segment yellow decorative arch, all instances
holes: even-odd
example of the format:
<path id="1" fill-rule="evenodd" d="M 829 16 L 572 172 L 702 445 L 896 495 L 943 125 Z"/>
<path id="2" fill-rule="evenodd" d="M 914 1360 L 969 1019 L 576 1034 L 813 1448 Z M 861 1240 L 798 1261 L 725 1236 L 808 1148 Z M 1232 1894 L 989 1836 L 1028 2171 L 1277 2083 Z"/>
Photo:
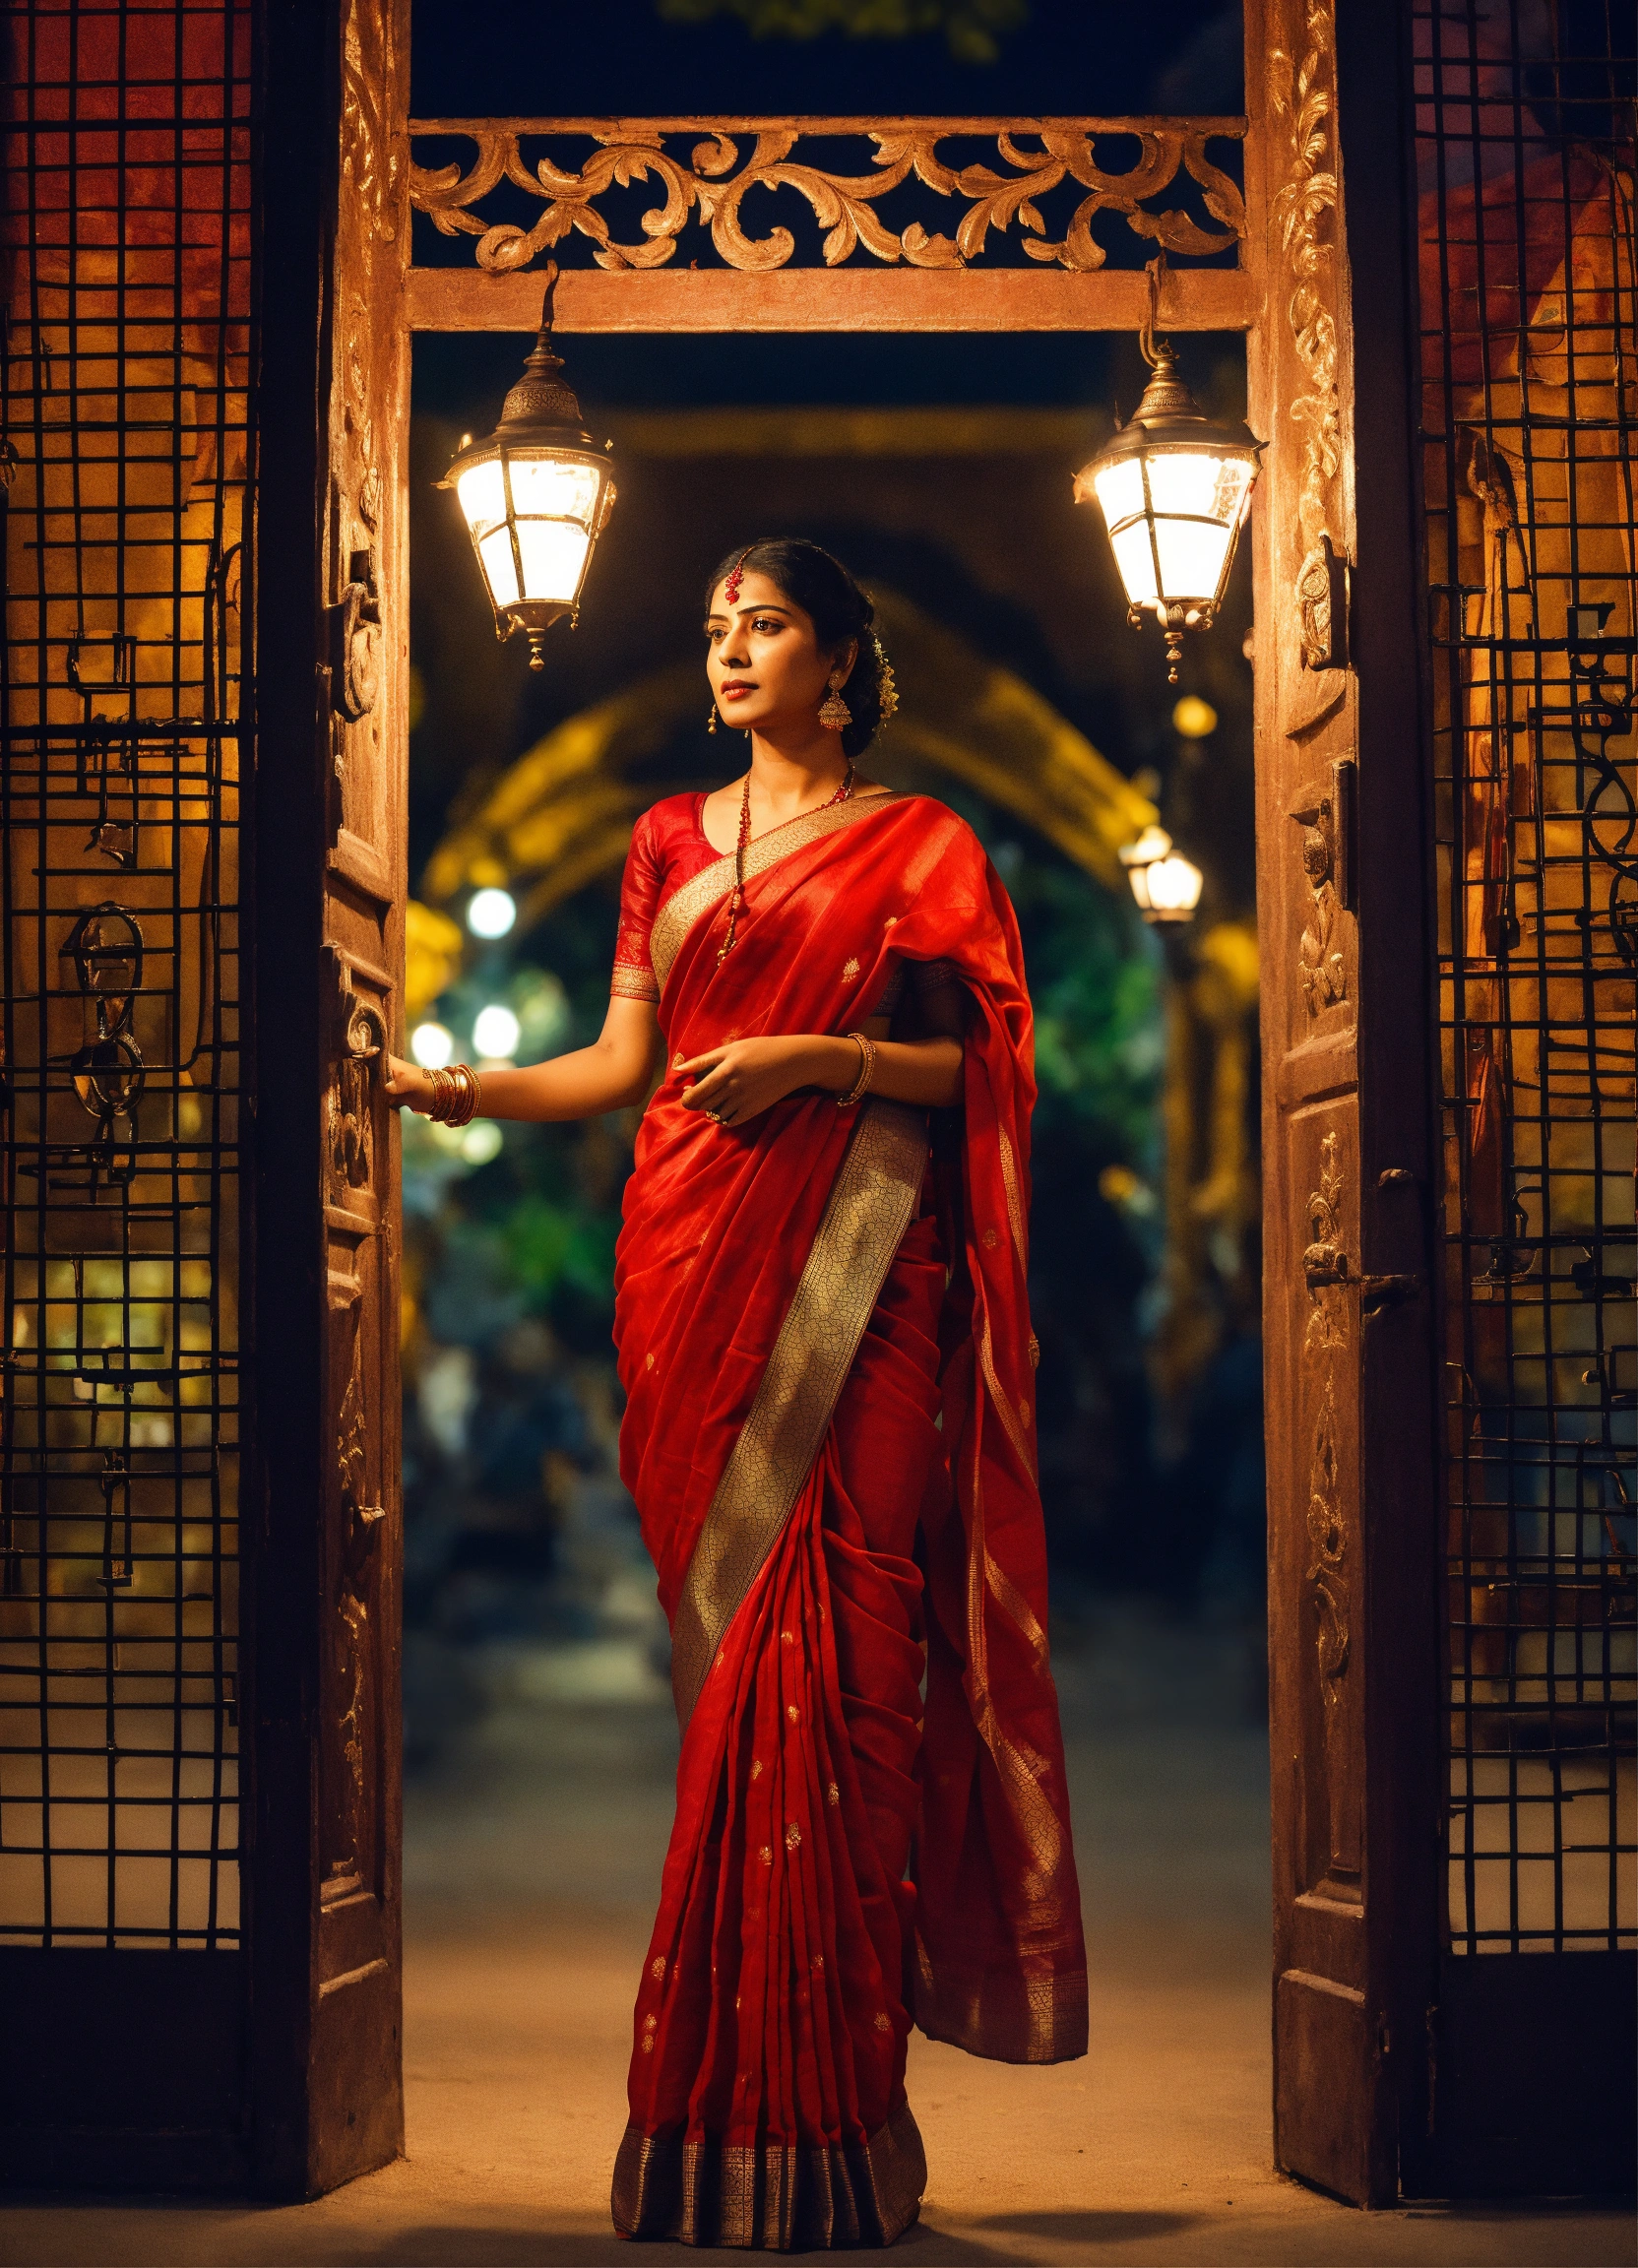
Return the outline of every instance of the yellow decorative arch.
<path id="1" fill-rule="evenodd" d="M 891 777 L 896 757 L 958 779 L 1042 835 L 1104 887 L 1125 892 L 1117 851 L 1159 817 L 1151 803 L 1041 694 L 896 593 L 877 592 L 878 626 L 895 667 L 903 706 L 880 742 L 881 770 Z M 705 707 L 704 669 L 687 662 L 652 674 L 556 726 L 504 773 L 477 809 L 445 837 L 427 863 L 421 892 L 432 906 L 445 905 L 469 889 L 503 883 L 520 899 L 520 929 L 622 861 L 636 816 L 654 794 L 653 783 L 632 784 L 627 772 L 660 755 Z"/>

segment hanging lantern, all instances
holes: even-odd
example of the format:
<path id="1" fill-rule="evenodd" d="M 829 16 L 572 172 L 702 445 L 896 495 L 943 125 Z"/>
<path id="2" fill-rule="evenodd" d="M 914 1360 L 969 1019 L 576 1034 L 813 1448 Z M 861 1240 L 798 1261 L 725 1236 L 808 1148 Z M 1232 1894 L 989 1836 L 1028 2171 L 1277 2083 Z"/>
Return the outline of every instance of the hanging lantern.
<path id="1" fill-rule="evenodd" d="M 523 375 L 507 396 L 497 430 L 479 444 L 464 443 L 439 486 L 455 488 L 494 611 L 498 638 L 505 639 L 521 628 L 529 641 L 531 670 L 543 668 L 543 634 L 562 615 L 578 620 L 580 596 L 595 545 L 615 500 L 608 442 L 599 446 L 585 428 L 576 395 L 557 377 L 563 366 L 551 346 L 552 303 L 558 272 L 553 262 L 548 265 L 540 330 Z"/>
<path id="2" fill-rule="evenodd" d="M 1149 826 L 1135 843 L 1121 849 L 1118 854 L 1127 871 L 1132 894 L 1146 921 L 1155 924 L 1185 923 L 1193 918 L 1204 886 L 1201 870 L 1174 850 L 1169 836 L 1157 825 Z"/>
<path id="3" fill-rule="evenodd" d="M 1128 599 L 1128 621 L 1135 627 L 1152 612 L 1165 630 L 1169 682 L 1178 682 L 1183 630 L 1210 628 L 1221 602 L 1263 448 L 1244 427 L 1219 424 L 1206 417 L 1179 373 L 1173 349 L 1164 341 L 1148 351 L 1154 374 L 1133 416 L 1074 479 L 1074 500 L 1099 502 Z"/>

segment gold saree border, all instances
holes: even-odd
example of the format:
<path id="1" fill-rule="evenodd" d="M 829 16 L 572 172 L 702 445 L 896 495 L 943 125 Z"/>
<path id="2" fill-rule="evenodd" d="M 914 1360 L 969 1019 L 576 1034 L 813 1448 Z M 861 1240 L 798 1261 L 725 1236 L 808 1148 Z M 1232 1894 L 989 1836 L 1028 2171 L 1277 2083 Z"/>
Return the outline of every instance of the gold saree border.
<path id="1" fill-rule="evenodd" d="M 1040 1971 L 1026 1955 L 1021 1963 L 984 1970 L 965 1970 L 943 1962 L 935 1969 L 918 1929 L 915 1940 L 914 2021 L 923 2034 L 980 2058 L 1018 2064 L 1049 2064 L 1078 2059 L 1087 2053 L 1089 2034 L 1088 1981 L 1084 1970 Z"/>
<path id="2" fill-rule="evenodd" d="M 611 2201 L 614 2227 L 622 2236 L 749 2249 L 851 2248 L 889 2245 L 916 2219 L 927 2176 L 923 2145 L 908 2104 L 861 2145 L 743 2145 L 649 2136 L 628 2126 L 617 2152 Z"/>
<path id="3" fill-rule="evenodd" d="M 819 1228 L 751 1406 L 721 1478 L 684 1579 L 672 1629 L 672 1682 L 679 1724 L 686 1725 L 725 1632 L 779 1536 L 821 1446 L 843 1385 L 919 1196 L 929 1148 L 925 1114 L 878 1097 L 861 1108 Z"/>
<path id="4" fill-rule="evenodd" d="M 725 853 L 679 888 L 660 910 L 650 934 L 650 957 L 657 981 L 662 990 L 685 937 L 697 920 L 724 898 L 734 883 L 735 857 Z M 748 881 L 766 872 L 798 850 L 902 799 L 890 790 L 816 809 L 770 831 L 747 846 L 744 877 Z"/>

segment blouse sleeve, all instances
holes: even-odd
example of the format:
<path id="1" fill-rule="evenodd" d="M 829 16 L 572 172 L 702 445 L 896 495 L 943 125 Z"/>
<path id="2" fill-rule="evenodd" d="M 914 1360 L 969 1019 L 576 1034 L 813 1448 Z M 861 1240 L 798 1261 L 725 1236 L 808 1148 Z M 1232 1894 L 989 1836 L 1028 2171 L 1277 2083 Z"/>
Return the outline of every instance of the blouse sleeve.
<path id="1" fill-rule="evenodd" d="M 650 815 L 645 813 L 635 826 L 623 874 L 619 921 L 610 989 L 612 995 L 658 1004 L 662 995 L 650 958 L 650 936 L 658 905 L 662 876 Z"/>

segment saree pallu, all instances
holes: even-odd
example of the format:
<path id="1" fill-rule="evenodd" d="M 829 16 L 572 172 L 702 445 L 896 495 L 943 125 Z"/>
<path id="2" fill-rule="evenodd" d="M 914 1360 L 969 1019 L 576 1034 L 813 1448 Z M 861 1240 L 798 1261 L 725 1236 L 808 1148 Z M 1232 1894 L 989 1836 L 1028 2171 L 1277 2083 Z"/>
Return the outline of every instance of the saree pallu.
<path id="1" fill-rule="evenodd" d="M 1024 1290 L 1031 1027 L 1016 928 L 1006 895 L 967 825 L 928 798 L 880 796 L 814 812 L 751 846 L 736 945 L 719 962 L 733 861 L 721 858 L 662 903 L 650 941 L 669 1069 L 643 1121 L 616 1266 L 616 1346 L 628 1400 L 621 1453 L 673 1634 L 673 1683 L 683 1730 L 676 1817 L 634 2023 L 629 2126 L 615 2167 L 614 2221 L 621 2234 L 772 2248 L 890 2242 L 915 2216 L 926 2174 L 903 2084 L 910 2023 L 985 2056 L 1053 2061 L 1085 2051 L 1085 1969 L 1056 1704 L 1045 1656 L 1044 1544 L 1034 1473 L 1033 1348 Z M 878 1100 L 841 1111 L 830 1095 L 792 1095 L 740 1129 L 683 1109 L 679 1063 L 734 1037 L 850 1030 L 869 1013 L 896 960 L 951 963 L 972 1000 L 959 1135 L 930 1160 L 926 1113 Z"/>

